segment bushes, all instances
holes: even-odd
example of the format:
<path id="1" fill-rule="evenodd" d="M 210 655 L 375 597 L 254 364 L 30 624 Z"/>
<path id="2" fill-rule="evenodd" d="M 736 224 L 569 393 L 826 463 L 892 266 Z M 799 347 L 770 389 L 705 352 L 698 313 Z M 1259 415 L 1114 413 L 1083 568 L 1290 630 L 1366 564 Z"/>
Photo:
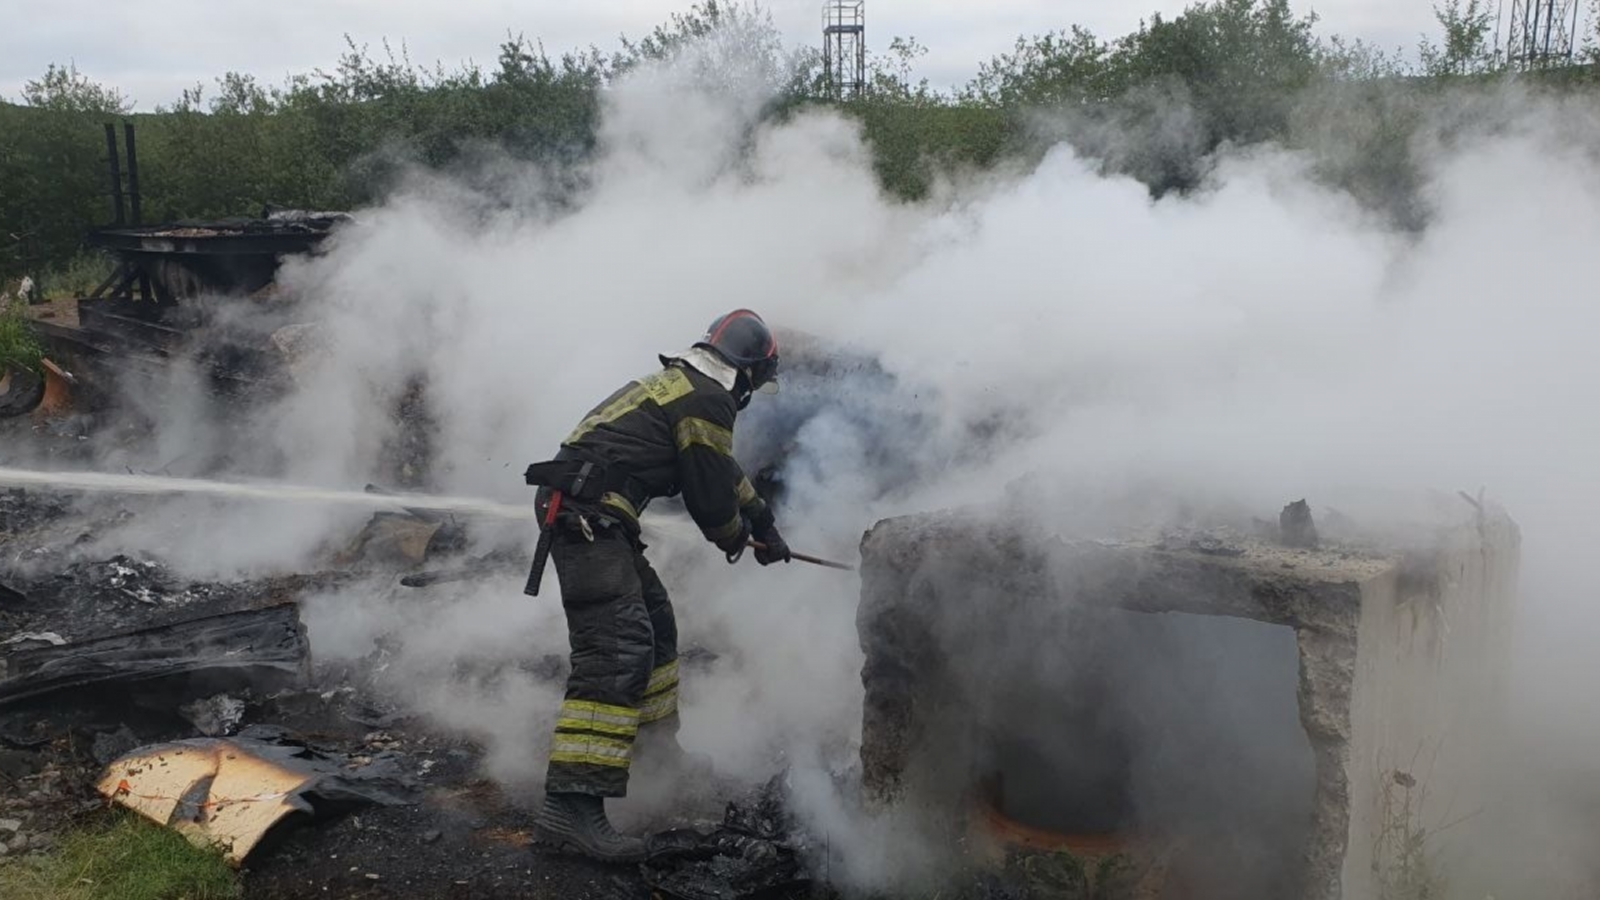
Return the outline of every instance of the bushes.
<path id="1" fill-rule="evenodd" d="M 31 234 L 39 253 L 57 267 L 78 254 L 85 229 L 111 219 L 102 123 L 126 118 L 138 128 L 145 219 L 152 221 L 258 214 L 266 203 L 326 209 L 349 208 L 379 199 L 409 164 L 448 169 L 477 158 L 485 146 L 543 165 L 581 164 L 594 150 L 603 94 L 617 77 L 646 62 L 668 57 L 708 34 L 723 35 L 696 70 L 711 85 L 754 73 L 779 95 L 768 116 L 822 101 L 817 53 L 785 51 L 761 10 L 707 1 L 609 56 L 592 47 L 555 58 L 520 36 L 506 38 L 494 70 L 421 68 L 385 44 L 380 55 L 350 43 L 332 73 L 296 76 L 281 87 L 265 88 L 248 75 L 225 73 L 211 96 L 197 86 L 167 110 L 127 116 L 121 94 L 56 66 L 24 92 L 25 105 L 0 104 L 0 277 L 21 275 L 21 262 L 6 251 L 6 234 Z M 1335 101 L 1339 119 L 1358 123 L 1380 157 L 1373 168 L 1345 139 L 1323 171 L 1332 180 L 1398 211 L 1412 206 L 1390 192 L 1410 181 L 1402 155 L 1420 118 L 1390 95 L 1408 67 L 1368 46 L 1313 35 L 1313 17 L 1296 18 L 1286 0 L 1211 0 L 1174 17 L 1154 16 L 1129 35 L 1108 42 L 1078 27 L 1020 39 L 1012 50 L 992 58 L 965 89 L 946 94 L 912 81 L 911 69 L 924 49 L 913 40 L 896 39 L 886 54 L 872 56 L 868 96 L 845 102 L 844 111 L 862 120 L 882 185 L 895 196 L 921 198 L 940 169 L 987 167 L 1008 156 L 1035 156 L 1042 146 L 1065 138 L 1160 191 L 1192 187 L 1204 173 L 1206 155 L 1219 146 L 1274 140 L 1304 147 L 1326 133 L 1303 108 Z M 1451 1 L 1439 10 L 1443 43 L 1421 53 L 1435 82 L 1496 77 L 1492 61 L 1484 59 L 1482 4 Z M 1591 90 L 1595 64 L 1540 72 L 1540 79 L 1562 90 Z M 1181 134 L 1170 127 L 1173 111 L 1181 114 Z"/>
<path id="2" fill-rule="evenodd" d="M 39 372 L 42 359 L 42 348 L 24 311 L 19 303 L 0 310 L 0 376 L 10 369 L 22 369 Z"/>

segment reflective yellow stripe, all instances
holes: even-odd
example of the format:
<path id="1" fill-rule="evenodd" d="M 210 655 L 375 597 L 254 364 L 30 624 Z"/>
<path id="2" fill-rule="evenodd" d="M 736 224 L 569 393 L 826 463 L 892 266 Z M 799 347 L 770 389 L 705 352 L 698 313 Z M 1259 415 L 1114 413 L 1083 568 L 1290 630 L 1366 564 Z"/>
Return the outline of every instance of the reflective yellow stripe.
<path id="1" fill-rule="evenodd" d="M 587 764 L 620 768 L 628 768 L 630 764 L 628 760 L 583 753 L 555 752 L 549 755 L 550 761 L 554 763 L 577 764 Z"/>
<path id="2" fill-rule="evenodd" d="M 632 741 L 627 739 L 605 737 L 593 735 L 575 735 L 556 733 L 551 749 L 557 752 L 583 752 L 625 759 L 631 756 Z"/>
<path id="3" fill-rule="evenodd" d="M 574 443 L 601 425 L 611 423 L 636 410 L 649 400 L 662 407 L 693 392 L 693 384 L 681 369 L 671 368 L 648 376 L 633 383 L 614 400 L 585 418 L 565 440 L 566 444 Z"/>
<path id="4" fill-rule="evenodd" d="M 632 520 L 637 521 L 639 517 L 637 509 L 624 497 L 616 493 L 608 492 L 603 495 L 601 499 L 602 504 L 611 506 L 628 515 Z"/>
<path id="5" fill-rule="evenodd" d="M 686 450 L 695 445 L 705 446 L 725 456 L 733 456 L 733 436 L 730 430 L 700 418 L 687 417 L 679 421 L 675 429 L 675 435 L 677 446 L 680 451 Z"/>
<path id="6" fill-rule="evenodd" d="M 741 508 L 761 499 L 748 478 L 743 476 L 737 486 L 737 491 L 738 501 Z"/>
<path id="7" fill-rule="evenodd" d="M 562 703 L 561 717 L 603 723 L 620 726 L 630 726 L 637 725 L 640 719 L 639 711 L 633 708 L 599 703 L 590 701 L 567 700 Z"/>
<path id="8" fill-rule="evenodd" d="M 638 728 L 637 724 L 622 725 L 591 719 L 569 718 L 559 718 L 556 725 L 557 730 L 577 730 L 601 732 L 631 738 L 637 734 Z"/>
<path id="9" fill-rule="evenodd" d="M 551 762 L 585 763 L 625 768 L 631 763 L 632 740 L 621 740 L 587 735 L 581 736 L 565 735 L 558 733 L 553 741 L 550 756 Z"/>
<path id="10" fill-rule="evenodd" d="M 662 688 L 678 683 L 678 661 L 674 660 L 653 670 L 646 690 L 647 694 L 654 693 Z"/>
<path id="11" fill-rule="evenodd" d="M 736 536 L 742 528 L 741 515 L 736 515 L 725 525 L 712 529 L 702 529 L 705 536 L 713 542 L 720 541 Z"/>
<path id="12" fill-rule="evenodd" d="M 678 708 L 678 689 L 673 689 L 656 697 L 647 700 L 641 710 L 641 722 L 645 724 L 655 722 L 668 717 L 677 712 Z"/>

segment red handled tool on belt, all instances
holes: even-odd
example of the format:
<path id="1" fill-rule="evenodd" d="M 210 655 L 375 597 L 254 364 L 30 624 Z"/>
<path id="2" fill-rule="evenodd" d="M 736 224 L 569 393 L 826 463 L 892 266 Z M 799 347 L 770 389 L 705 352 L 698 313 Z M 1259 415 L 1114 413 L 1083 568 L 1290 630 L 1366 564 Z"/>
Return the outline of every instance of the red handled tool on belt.
<path id="1" fill-rule="evenodd" d="M 593 463 L 576 461 L 553 461 L 529 465 L 524 480 L 530 485 L 550 489 L 548 505 L 540 524 L 540 532 L 531 569 L 524 591 L 531 596 L 537 597 L 564 499 L 569 494 L 576 500 L 597 499 L 605 488 L 604 476 Z"/>
<path id="2" fill-rule="evenodd" d="M 528 579 L 524 589 L 525 594 L 536 597 L 539 592 L 543 573 L 549 553 L 556 521 L 561 508 L 563 495 L 561 491 L 555 489 L 551 494 L 547 510 L 541 524 L 539 537 L 536 545 L 534 558 Z"/>

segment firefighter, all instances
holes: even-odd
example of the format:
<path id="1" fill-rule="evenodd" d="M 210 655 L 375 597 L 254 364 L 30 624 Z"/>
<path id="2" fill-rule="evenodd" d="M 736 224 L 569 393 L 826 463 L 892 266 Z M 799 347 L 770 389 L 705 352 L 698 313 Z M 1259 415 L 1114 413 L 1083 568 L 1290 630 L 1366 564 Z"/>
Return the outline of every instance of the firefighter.
<path id="1" fill-rule="evenodd" d="M 662 369 L 622 387 L 592 410 L 565 440 L 554 460 L 529 467 L 527 481 L 540 487 L 536 502 L 559 581 L 571 648 L 571 670 L 550 753 L 544 805 L 536 822 L 545 841 L 605 862 L 638 862 L 646 855 L 645 841 L 616 832 L 605 814 L 604 799 L 625 796 L 634 757 L 681 773 L 698 767 L 679 746 L 677 628 L 667 591 L 643 553 L 639 519 L 651 499 L 679 495 L 702 534 L 734 564 L 750 546 L 757 563 L 789 562 L 792 557 L 768 507 L 734 459 L 732 434 L 737 411 L 744 409 L 755 391 L 775 390 L 779 353 L 774 335 L 756 313 L 741 308 L 716 319 L 700 341 L 684 352 L 660 358 Z M 537 553 L 529 591 L 536 593 L 542 560 Z"/>

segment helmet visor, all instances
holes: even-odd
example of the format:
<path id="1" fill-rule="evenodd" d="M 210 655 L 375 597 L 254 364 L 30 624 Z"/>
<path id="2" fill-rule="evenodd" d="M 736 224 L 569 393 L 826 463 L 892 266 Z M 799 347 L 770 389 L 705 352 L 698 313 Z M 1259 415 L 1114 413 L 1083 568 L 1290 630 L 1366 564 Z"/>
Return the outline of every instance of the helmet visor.
<path id="1" fill-rule="evenodd" d="M 778 392 L 778 386 L 777 381 L 779 369 L 779 358 L 774 354 L 753 364 L 747 368 L 746 373 L 755 391 L 768 394 L 774 394 Z"/>

